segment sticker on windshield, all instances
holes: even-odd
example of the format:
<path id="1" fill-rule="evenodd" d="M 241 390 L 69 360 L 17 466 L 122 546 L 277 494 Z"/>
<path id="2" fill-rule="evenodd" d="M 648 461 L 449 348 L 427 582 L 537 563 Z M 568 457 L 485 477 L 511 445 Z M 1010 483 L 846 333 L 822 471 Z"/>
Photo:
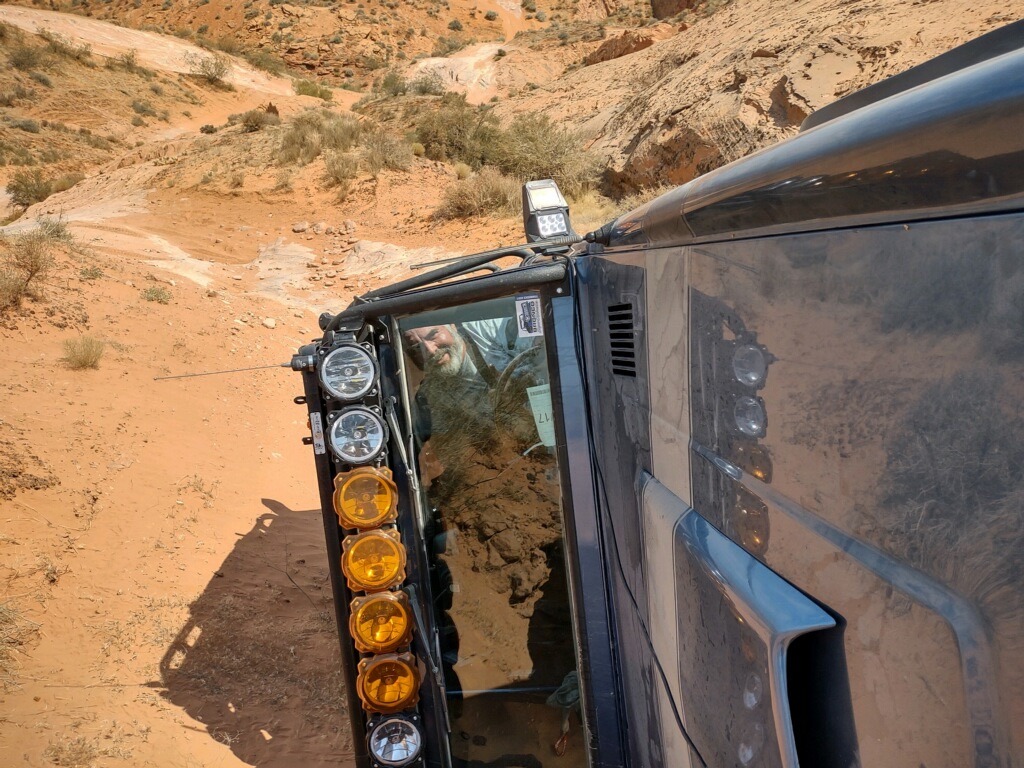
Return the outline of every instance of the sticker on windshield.
<path id="1" fill-rule="evenodd" d="M 540 300 L 538 296 L 516 296 L 516 315 L 519 338 L 543 336 Z"/>
<path id="2" fill-rule="evenodd" d="M 555 436 L 550 385 L 546 384 L 532 387 L 528 387 L 526 391 L 528 396 L 531 410 L 533 414 L 540 442 L 545 446 L 550 448 L 555 446 Z"/>

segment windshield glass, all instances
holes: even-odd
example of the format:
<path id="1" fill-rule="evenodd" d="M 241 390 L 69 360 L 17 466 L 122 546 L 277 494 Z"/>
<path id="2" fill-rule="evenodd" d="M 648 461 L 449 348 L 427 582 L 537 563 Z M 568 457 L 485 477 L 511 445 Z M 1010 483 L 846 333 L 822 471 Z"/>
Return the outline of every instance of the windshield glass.
<path id="1" fill-rule="evenodd" d="M 451 724 L 450 747 L 456 764 L 587 766 L 576 673 L 575 638 L 567 581 L 551 401 L 538 298 L 517 297 L 404 318 L 401 327 L 426 517 L 423 534 L 431 564 L 434 620 L 439 629 Z"/>

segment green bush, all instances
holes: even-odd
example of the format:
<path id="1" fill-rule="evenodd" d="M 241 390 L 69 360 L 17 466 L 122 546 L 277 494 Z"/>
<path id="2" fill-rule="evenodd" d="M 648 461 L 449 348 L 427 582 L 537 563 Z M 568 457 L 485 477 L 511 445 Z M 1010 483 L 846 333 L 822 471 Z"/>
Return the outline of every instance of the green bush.
<path id="1" fill-rule="evenodd" d="M 141 298 L 147 301 L 156 302 L 162 304 L 169 304 L 172 296 L 169 290 L 161 286 L 151 286 L 142 290 L 140 293 Z"/>
<path id="2" fill-rule="evenodd" d="M 581 194 L 596 182 L 599 168 L 596 158 L 585 149 L 583 139 L 578 133 L 555 125 L 547 116 L 539 113 L 526 113 L 516 116 L 493 147 L 488 159 L 505 174 L 522 179 L 552 178 L 558 183 L 564 194 L 571 197 Z"/>
<path id="3" fill-rule="evenodd" d="M 386 96 L 395 97 L 403 95 L 408 91 L 408 85 L 406 80 L 401 74 L 394 70 L 389 70 L 381 79 L 379 83 L 378 90 Z"/>
<path id="4" fill-rule="evenodd" d="M 184 58 L 192 76 L 208 81 L 210 85 L 221 86 L 225 85 L 224 80 L 230 71 L 231 65 L 228 58 L 220 54 L 205 55 L 189 53 Z"/>
<path id="5" fill-rule="evenodd" d="M 437 109 L 423 116 L 416 128 L 416 140 L 425 147 L 426 156 L 435 160 L 460 160 L 477 169 L 488 160 L 493 145 L 498 139 L 501 132 L 497 118 L 489 111 L 468 104 L 464 95 L 449 93 L 443 96 Z"/>
<path id="6" fill-rule="evenodd" d="M 332 101 L 333 95 L 331 88 L 325 85 L 309 80 L 295 80 L 293 86 L 296 94 L 315 97 L 328 102 Z"/>
<path id="7" fill-rule="evenodd" d="M 17 171 L 6 185 L 6 190 L 10 197 L 12 204 L 24 208 L 46 199 L 52 192 L 52 184 L 48 179 L 44 178 L 41 170 L 36 169 L 29 171 Z"/>
<path id="8" fill-rule="evenodd" d="M 272 74 L 282 74 L 285 70 L 285 64 L 280 58 L 269 52 L 260 50 L 245 52 L 244 57 L 247 62 L 256 68 Z"/>
<path id="9" fill-rule="evenodd" d="M 25 45 L 16 45 L 10 50 L 9 59 L 11 66 L 22 71 L 30 71 L 38 68 L 42 66 L 46 63 L 46 58 L 43 53 L 42 49 Z"/>
<path id="10" fill-rule="evenodd" d="M 412 93 L 418 95 L 443 95 L 446 91 L 442 77 L 435 71 L 430 71 L 420 75 L 408 83 L 408 90 Z"/>

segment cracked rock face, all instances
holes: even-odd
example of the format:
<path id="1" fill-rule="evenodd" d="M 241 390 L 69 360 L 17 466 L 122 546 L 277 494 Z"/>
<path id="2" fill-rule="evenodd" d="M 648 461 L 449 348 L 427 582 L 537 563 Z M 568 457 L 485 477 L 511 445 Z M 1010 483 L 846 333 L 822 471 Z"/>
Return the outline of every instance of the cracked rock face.
<path id="1" fill-rule="evenodd" d="M 708 16 L 698 7 L 684 25 L 660 24 L 613 37 L 591 52 L 591 62 L 516 104 L 515 111 L 539 110 L 557 120 L 567 120 L 592 139 L 591 148 L 606 163 L 606 179 L 615 192 L 628 193 L 647 187 L 682 184 L 706 172 L 796 134 L 806 116 L 841 97 L 907 69 L 1008 22 L 1004 4 L 988 0 L 960 9 L 954 18 L 941 3 L 916 4 L 906 0 L 871 6 L 839 0 L 809 0 L 797 9 L 768 0 L 749 0 L 722 6 Z M 669 10 L 685 5 L 688 0 L 664 0 Z"/>

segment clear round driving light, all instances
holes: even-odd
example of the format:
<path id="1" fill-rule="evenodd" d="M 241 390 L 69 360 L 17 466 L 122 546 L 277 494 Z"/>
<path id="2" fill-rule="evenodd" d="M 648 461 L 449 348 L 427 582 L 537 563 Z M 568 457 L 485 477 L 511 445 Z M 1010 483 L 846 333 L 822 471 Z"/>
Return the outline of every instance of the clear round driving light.
<path id="1" fill-rule="evenodd" d="M 372 728 L 369 737 L 369 748 L 375 760 L 384 766 L 405 766 L 417 760 L 422 749 L 422 735 L 413 723 L 403 718 L 389 718 L 382 721 Z"/>
<path id="2" fill-rule="evenodd" d="M 320 366 L 319 377 L 324 388 L 334 397 L 344 400 L 357 400 L 365 396 L 374 386 L 377 374 L 376 363 L 367 351 L 360 347 L 352 344 L 346 344 L 336 348 L 326 355 Z"/>
<path id="3" fill-rule="evenodd" d="M 753 437 L 763 437 L 766 427 L 766 416 L 763 405 L 759 398 L 747 396 L 742 396 L 736 399 L 734 407 L 734 416 L 736 427 L 742 434 Z"/>
<path id="4" fill-rule="evenodd" d="M 365 464 L 374 460 L 381 452 L 385 444 L 387 434 L 384 422 L 378 415 L 368 409 L 354 406 L 343 411 L 330 427 L 330 446 L 336 457 L 346 463 L 356 465 Z"/>
<path id="5" fill-rule="evenodd" d="M 763 350 L 758 346 L 751 344 L 744 344 L 737 347 L 733 353 L 732 364 L 733 372 L 737 380 L 744 385 L 752 387 L 760 387 L 764 382 L 767 373 L 768 361 Z"/>

